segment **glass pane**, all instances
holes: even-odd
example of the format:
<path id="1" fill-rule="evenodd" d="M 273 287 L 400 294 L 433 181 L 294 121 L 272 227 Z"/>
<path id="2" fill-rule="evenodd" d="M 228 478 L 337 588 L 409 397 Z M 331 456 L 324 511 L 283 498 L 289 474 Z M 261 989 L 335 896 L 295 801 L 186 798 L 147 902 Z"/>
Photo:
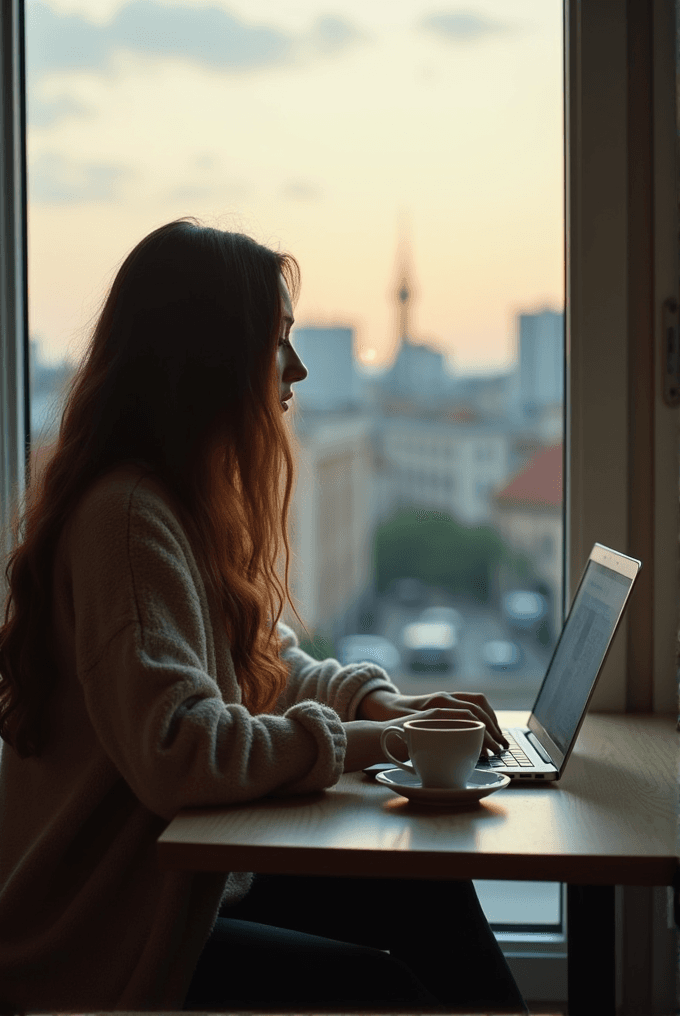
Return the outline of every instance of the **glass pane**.
<path id="1" fill-rule="evenodd" d="M 411 5 L 411 56 L 405 66 L 392 9 L 375 31 L 384 79 L 343 98 L 360 126 L 370 108 L 376 138 L 361 148 L 361 172 L 373 206 L 369 212 L 360 186 L 344 229 L 367 236 L 348 262 L 338 262 L 338 291 L 300 305 L 294 339 L 311 375 L 298 389 L 298 427 L 304 458 L 292 528 L 299 564 L 295 592 L 314 639 L 307 647 L 316 654 L 383 661 L 404 693 L 465 689 L 482 690 L 497 709 L 530 709 L 545 671 L 562 621 L 563 527 L 562 459 L 564 391 L 563 228 L 562 4 L 486 4 L 483 14 L 429 16 L 426 6 Z M 390 227 L 375 233 L 376 209 Z M 345 146 L 352 150 L 353 128 L 346 125 Z M 327 92 L 328 109 L 337 109 L 337 99 Z"/>
<path id="2" fill-rule="evenodd" d="M 675 0 L 675 20 L 676 24 L 675 37 L 675 61 L 676 71 L 675 76 L 676 120 L 676 154 L 677 164 L 680 168 L 680 0 Z M 677 685 L 677 705 L 678 713 L 677 726 L 680 731 L 680 660 L 678 666 L 676 675 Z M 680 213 L 680 177 L 676 181 L 676 199 Z M 680 444 L 678 450 L 680 460 Z M 677 636 L 680 640 L 680 630 Z"/>
<path id="3" fill-rule="evenodd" d="M 561 893 L 563 888 L 557 883 L 483 880 L 475 880 L 474 885 L 481 905 L 490 924 L 497 930 L 522 927 L 526 930 L 538 930 L 554 932 L 561 928 L 562 920 Z"/>
<path id="4" fill-rule="evenodd" d="M 44 461 L 55 433 L 64 386 L 85 346 L 89 327 L 122 257 L 152 228 L 186 214 L 293 252 L 302 266 L 303 282 L 293 337 L 310 371 L 287 418 L 300 436 L 302 459 L 290 528 L 297 565 L 293 593 L 317 654 L 365 658 L 377 652 L 404 693 L 462 689 L 483 691 L 496 709 L 531 707 L 562 617 L 563 190 L 562 5 L 560 0 L 488 0 L 463 12 L 435 14 L 430 0 L 391 4 L 346 0 L 332 17 L 322 0 L 214 0 L 210 3 L 26 0 L 30 303 L 34 464 Z"/>

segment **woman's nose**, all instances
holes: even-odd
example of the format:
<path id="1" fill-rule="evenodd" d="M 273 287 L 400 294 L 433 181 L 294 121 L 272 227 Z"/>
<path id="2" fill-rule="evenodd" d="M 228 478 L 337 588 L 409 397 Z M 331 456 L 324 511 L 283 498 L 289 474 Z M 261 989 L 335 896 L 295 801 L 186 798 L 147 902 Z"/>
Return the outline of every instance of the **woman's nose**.
<path id="1" fill-rule="evenodd" d="M 308 371 L 298 355 L 297 352 L 293 351 L 293 356 L 291 361 L 286 370 L 287 380 L 294 382 L 298 382 L 304 380 L 308 375 Z"/>

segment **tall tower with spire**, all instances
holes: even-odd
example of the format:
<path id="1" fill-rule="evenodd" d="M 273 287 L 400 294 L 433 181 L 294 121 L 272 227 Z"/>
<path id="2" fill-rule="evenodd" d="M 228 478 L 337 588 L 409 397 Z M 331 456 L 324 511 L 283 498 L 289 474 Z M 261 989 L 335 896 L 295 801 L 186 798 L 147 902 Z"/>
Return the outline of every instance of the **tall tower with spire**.
<path id="1" fill-rule="evenodd" d="M 411 327 L 411 315 L 413 295 L 413 288 L 412 273 L 409 254 L 410 248 L 406 218 L 402 213 L 400 225 L 400 233 L 398 249 L 398 273 L 400 280 L 396 292 L 396 298 L 398 310 L 398 346 L 400 347 L 404 344 L 410 344 L 412 338 Z"/>
<path id="2" fill-rule="evenodd" d="M 398 333 L 397 354 L 386 381 L 388 389 L 395 395 L 418 402 L 426 402 L 438 398 L 444 387 L 444 359 L 442 354 L 426 345 L 414 343 L 412 327 L 412 307 L 414 295 L 413 275 L 410 264 L 409 247 L 405 223 L 402 219 L 398 256 L 397 260 L 399 281 L 395 293 L 398 314 L 397 327 Z"/>
<path id="3" fill-rule="evenodd" d="M 412 291 L 406 274 L 404 273 L 397 291 L 398 311 L 398 328 L 400 345 L 410 341 L 410 305 L 412 297 Z"/>

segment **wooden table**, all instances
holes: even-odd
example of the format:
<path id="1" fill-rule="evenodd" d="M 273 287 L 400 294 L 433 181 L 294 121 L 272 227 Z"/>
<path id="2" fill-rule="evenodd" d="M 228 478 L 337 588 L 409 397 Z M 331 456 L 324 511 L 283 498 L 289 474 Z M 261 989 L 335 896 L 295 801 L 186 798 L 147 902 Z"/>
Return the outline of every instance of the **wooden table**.
<path id="1" fill-rule="evenodd" d="M 588 715 L 561 782 L 514 784 L 464 811 L 416 806 L 361 773 L 345 774 L 332 790 L 302 797 L 261 799 L 247 805 L 181 812 L 163 832 L 158 845 L 160 863 L 168 868 L 210 871 L 250 871 L 315 875 L 556 881 L 568 883 L 569 1010 L 613 1015 L 615 994 L 614 885 L 657 886 L 678 885 L 677 829 L 679 737 L 673 715 Z M 526 713 L 498 712 L 502 727 L 525 723 Z"/>

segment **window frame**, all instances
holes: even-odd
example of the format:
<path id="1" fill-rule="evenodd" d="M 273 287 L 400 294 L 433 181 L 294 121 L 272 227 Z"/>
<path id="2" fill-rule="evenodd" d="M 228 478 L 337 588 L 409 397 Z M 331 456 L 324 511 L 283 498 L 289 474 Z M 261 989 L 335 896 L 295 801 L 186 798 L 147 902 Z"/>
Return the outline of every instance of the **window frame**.
<path id="1" fill-rule="evenodd" d="M 680 410 L 665 406 L 661 393 L 661 307 L 667 296 L 678 296 L 677 211 L 675 147 L 675 8 L 665 0 L 565 0 L 565 132 L 566 326 L 564 607 L 568 604 L 593 542 L 599 541 L 641 558 L 644 567 L 591 706 L 593 710 L 677 712 L 676 653 L 679 590 L 677 551 L 679 529 L 677 458 Z M 23 1 L 7 0 L 0 23 L 0 53 L 2 140 L 0 151 L 0 521 L 4 538 L 13 500 L 24 493 L 30 451 L 29 360 L 27 280 L 26 147 Z M 617 894 L 621 950 L 630 929 L 644 918 L 650 941 L 667 943 L 658 890 Z M 668 989 L 674 974 L 656 964 L 650 974 L 636 973 L 634 964 L 620 963 L 619 998 Z M 540 937 L 502 936 L 508 956 L 535 958 L 540 952 Z"/>
<path id="2" fill-rule="evenodd" d="M 592 711 L 678 713 L 677 657 L 679 585 L 678 562 L 678 461 L 680 410 L 666 405 L 663 398 L 663 302 L 678 297 L 678 184 L 676 146 L 676 4 L 660 0 L 565 0 L 565 226 L 566 230 L 565 343 L 565 462 L 566 514 L 564 590 L 572 595 L 593 542 L 602 542 L 642 560 L 643 568 L 591 704 Z M 678 936 L 671 919 L 672 892 L 667 887 L 615 887 L 617 1011 L 660 1013 L 674 1009 Z"/>
<path id="3" fill-rule="evenodd" d="M 10 527 L 12 506 L 24 495 L 30 451 L 30 419 L 27 254 L 26 128 L 25 101 L 24 16 L 23 0 L 7 0 L 0 22 L 0 123 L 2 143 L 0 147 L 0 550 L 4 560 L 11 547 Z M 5 593 L 5 567 L 0 569 L 0 592 Z"/>
<path id="4" fill-rule="evenodd" d="M 679 410 L 664 405 L 661 381 L 661 328 L 663 300 L 678 293 L 677 214 L 675 150 L 675 13 L 672 5 L 659 0 L 600 0 L 596 3 L 565 0 L 565 193 L 566 207 L 565 476 L 566 480 L 565 603 L 569 603 L 592 545 L 597 541 L 641 559 L 644 564 L 623 621 L 623 636 L 616 639 L 592 701 L 592 711 L 677 712 L 676 649 L 678 623 L 678 444 Z"/>

